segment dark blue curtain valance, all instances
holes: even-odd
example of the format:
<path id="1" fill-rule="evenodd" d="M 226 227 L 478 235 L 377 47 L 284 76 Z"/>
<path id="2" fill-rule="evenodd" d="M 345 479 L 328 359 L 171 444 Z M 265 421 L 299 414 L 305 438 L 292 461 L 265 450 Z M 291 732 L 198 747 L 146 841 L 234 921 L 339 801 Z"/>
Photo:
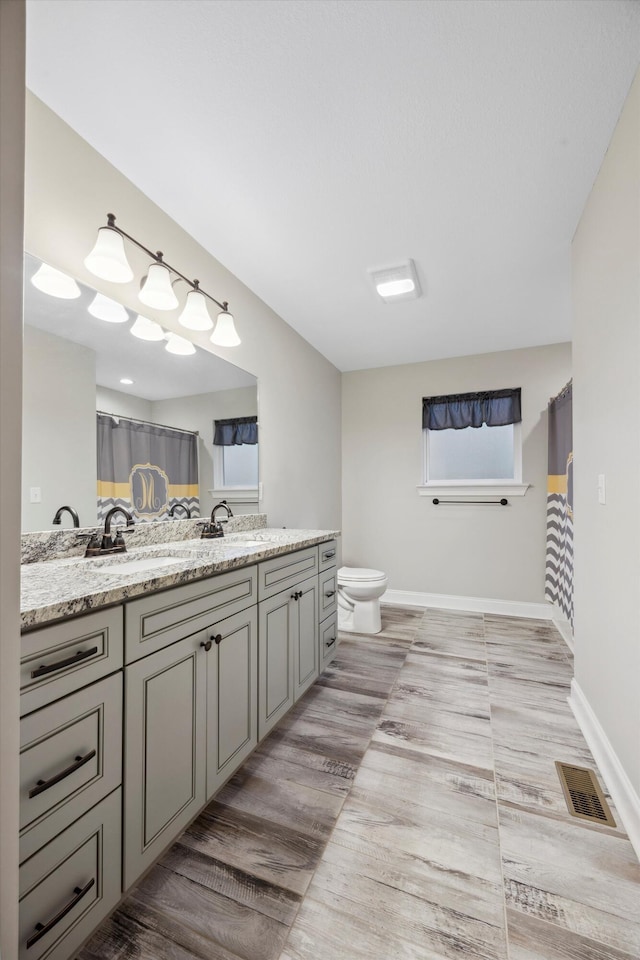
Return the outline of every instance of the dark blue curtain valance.
<path id="1" fill-rule="evenodd" d="M 462 429 L 469 427 L 480 428 L 484 423 L 488 426 L 500 426 L 521 421 L 521 388 L 488 391 L 423 398 L 423 427 L 431 430 Z"/>
<path id="2" fill-rule="evenodd" d="M 214 445 L 221 445 L 225 446 L 246 444 L 253 445 L 258 444 L 258 433 L 257 416 L 233 418 L 214 421 L 215 430 L 214 435 Z"/>

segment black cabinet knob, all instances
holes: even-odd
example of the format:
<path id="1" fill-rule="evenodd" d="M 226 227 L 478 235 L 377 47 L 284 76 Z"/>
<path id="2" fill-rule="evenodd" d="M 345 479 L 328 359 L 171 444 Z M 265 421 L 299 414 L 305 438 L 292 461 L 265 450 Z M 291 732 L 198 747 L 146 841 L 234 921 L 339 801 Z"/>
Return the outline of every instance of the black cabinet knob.
<path id="1" fill-rule="evenodd" d="M 200 647 L 204 648 L 206 652 L 209 652 L 212 646 L 212 640 L 207 640 L 205 643 L 204 641 L 200 643 Z"/>
<path id="2" fill-rule="evenodd" d="M 222 634 L 217 634 L 212 638 L 216 645 L 218 645 L 222 642 L 223 638 Z"/>

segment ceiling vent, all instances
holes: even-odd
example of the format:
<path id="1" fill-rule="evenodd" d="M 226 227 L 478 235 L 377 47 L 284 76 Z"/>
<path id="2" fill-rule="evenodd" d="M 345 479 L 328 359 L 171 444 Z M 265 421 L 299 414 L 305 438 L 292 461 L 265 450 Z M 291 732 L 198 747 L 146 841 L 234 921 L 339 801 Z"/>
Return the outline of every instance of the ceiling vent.
<path id="1" fill-rule="evenodd" d="M 377 294 L 386 303 L 391 303 L 399 301 L 419 298 L 421 292 L 413 260 L 409 260 L 396 266 L 368 271 Z"/>

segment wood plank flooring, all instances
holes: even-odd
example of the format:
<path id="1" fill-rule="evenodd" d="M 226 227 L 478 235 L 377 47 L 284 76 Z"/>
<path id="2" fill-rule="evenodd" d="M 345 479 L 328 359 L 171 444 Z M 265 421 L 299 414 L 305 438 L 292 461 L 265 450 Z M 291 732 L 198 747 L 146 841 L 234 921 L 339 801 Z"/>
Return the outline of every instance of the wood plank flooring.
<path id="1" fill-rule="evenodd" d="M 553 764 L 556 759 L 596 768 L 566 700 L 572 675 L 571 655 L 553 626 L 547 622 L 419 608 L 383 607 L 383 631 L 374 637 L 342 633 L 336 660 L 84 948 L 77 960 L 456 960 L 634 960 L 640 959 L 640 866 L 610 800 L 617 828 L 588 824 L 569 816 Z"/>

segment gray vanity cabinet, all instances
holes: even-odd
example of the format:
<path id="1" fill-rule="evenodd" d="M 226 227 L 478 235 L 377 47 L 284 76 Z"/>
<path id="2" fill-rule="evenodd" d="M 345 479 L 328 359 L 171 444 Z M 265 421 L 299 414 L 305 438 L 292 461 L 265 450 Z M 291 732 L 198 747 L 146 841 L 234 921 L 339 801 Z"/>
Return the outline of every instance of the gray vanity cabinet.
<path id="1" fill-rule="evenodd" d="M 255 606 L 215 624 L 208 633 L 206 660 L 207 692 L 207 778 L 206 795 L 208 800 L 234 772 L 256 746 L 258 739 L 257 694 L 258 659 L 257 610 Z"/>
<path id="2" fill-rule="evenodd" d="M 259 603 L 259 660 L 258 673 L 259 735 L 260 739 L 275 725 L 319 675 L 318 635 L 318 578 L 315 576 L 299 583 L 295 583 L 286 590 Z"/>
<path id="3" fill-rule="evenodd" d="M 124 889 L 128 888 L 190 821 L 205 803 L 206 699 L 206 645 L 210 632 L 205 629 L 125 667 L 125 722 Z"/>

